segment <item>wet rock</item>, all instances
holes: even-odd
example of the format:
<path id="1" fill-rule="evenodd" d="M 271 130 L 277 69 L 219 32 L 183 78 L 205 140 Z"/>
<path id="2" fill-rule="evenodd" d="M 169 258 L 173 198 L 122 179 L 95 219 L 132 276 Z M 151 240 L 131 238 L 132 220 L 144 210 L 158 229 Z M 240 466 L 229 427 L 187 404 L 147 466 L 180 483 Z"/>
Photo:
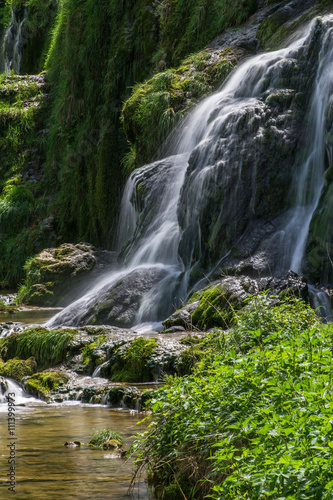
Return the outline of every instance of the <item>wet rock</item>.
<path id="1" fill-rule="evenodd" d="M 107 441 L 104 444 L 103 442 L 103 447 L 102 445 L 103 450 L 114 450 L 120 448 L 122 445 L 123 444 L 119 441 L 115 439 Z"/>
<path id="2" fill-rule="evenodd" d="M 185 326 L 190 330 L 206 330 L 215 327 L 228 328 L 232 323 L 235 313 L 240 309 L 246 305 L 246 299 L 251 295 L 256 295 L 264 291 L 268 291 L 270 295 L 277 295 L 278 301 L 287 298 L 299 298 L 309 303 L 309 293 L 307 281 L 292 271 L 290 271 L 280 278 L 266 277 L 251 278 L 245 275 L 237 276 L 228 276 L 215 281 L 205 288 L 194 293 L 189 302 L 183 307 L 174 313 L 162 323 L 166 328 L 175 327 L 176 325 Z"/>
<path id="3" fill-rule="evenodd" d="M 97 297 L 94 304 L 80 320 L 80 324 L 114 325 L 118 327 L 125 328 L 131 327 L 134 323 L 140 307 L 145 296 L 150 290 L 166 276 L 166 271 L 162 268 L 139 268 L 125 276 L 109 288 L 101 293 L 101 297 Z"/>
<path id="4" fill-rule="evenodd" d="M 84 274 L 92 270 L 96 264 L 97 260 L 96 250 L 92 245 L 84 243 L 74 245 L 72 244 L 64 244 L 57 248 L 46 249 L 28 263 L 26 273 L 26 278 L 19 295 L 20 301 L 29 304 L 41 306 L 49 306 L 60 305 L 74 282 Z"/>
<path id="5" fill-rule="evenodd" d="M 105 400 L 107 404 L 112 407 L 119 408 L 124 408 L 137 410 L 141 408 L 141 398 L 142 392 L 136 387 L 114 387 L 109 391 Z"/>
<path id="6" fill-rule="evenodd" d="M 163 322 L 163 326 L 166 328 L 165 333 L 175 328 L 179 327 L 183 328 L 188 331 L 192 331 L 193 328 L 192 315 L 199 304 L 199 300 L 196 300 L 175 311 L 172 315 Z"/>
<path id="7" fill-rule="evenodd" d="M 65 447 L 70 448 L 76 448 L 81 447 L 81 443 L 80 441 L 68 442 L 66 441 L 64 444 Z"/>
<path id="8" fill-rule="evenodd" d="M 5 394 L 6 390 L 7 392 L 8 386 L 6 379 L 4 377 L 0 376 L 0 393 L 1 395 Z"/>

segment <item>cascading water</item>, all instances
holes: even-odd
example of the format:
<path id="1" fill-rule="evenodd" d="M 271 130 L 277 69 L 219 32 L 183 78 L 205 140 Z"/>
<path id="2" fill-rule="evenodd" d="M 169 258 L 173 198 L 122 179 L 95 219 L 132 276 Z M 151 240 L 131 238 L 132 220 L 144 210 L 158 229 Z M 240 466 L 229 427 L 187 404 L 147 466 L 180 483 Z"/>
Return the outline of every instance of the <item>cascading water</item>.
<path id="1" fill-rule="evenodd" d="M 16 405 L 21 404 L 28 402 L 39 402 L 41 401 L 29 395 L 14 381 L 10 379 L 7 379 L 0 377 L 0 407 L 5 404 L 8 400 L 8 395 L 10 394 L 12 399 Z"/>
<path id="2" fill-rule="evenodd" d="M 4 39 L 4 51 L 5 69 L 5 73 L 10 73 L 10 71 L 14 71 L 15 74 L 20 74 L 21 68 L 22 56 L 23 44 L 24 40 L 23 33 L 24 23 L 25 25 L 28 15 L 28 11 L 25 7 L 23 19 L 19 19 L 16 12 L 14 8 L 12 8 L 12 15 L 11 22 Z"/>
<path id="3" fill-rule="evenodd" d="M 249 256 L 254 249 L 264 250 L 271 269 L 277 274 L 289 269 L 300 270 L 311 217 L 317 205 L 324 181 L 325 163 L 325 110 L 331 99 L 333 76 L 333 15 L 317 20 L 288 47 L 278 51 L 253 57 L 236 69 L 220 91 L 204 100 L 188 117 L 179 129 L 177 141 L 167 146 L 171 156 L 136 170 L 128 180 L 121 207 L 118 243 L 123 264 L 99 283 L 87 294 L 52 319 L 47 326 L 88 323 L 106 298 L 110 298 L 121 282 L 135 283 L 141 290 L 132 324 L 161 321 L 186 294 L 196 275 L 195 269 L 216 265 L 224 255 L 229 255 L 231 246 L 241 243 Z M 280 155 L 279 172 L 272 168 L 274 158 L 268 156 L 267 151 L 273 151 L 272 155 Z M 296 152 L 296 148 L 303 140 L 305 153 L 300 155 Z M 301 70 L 310 74 L 306 83 L 299 76 Z M 306 132 L 303 124 L 307 108 L 309 117 Z M 306 103 L 300 108 L 301 97 L 312 104 L 308 107 Z M 301 124 L 306 138 L 299 137 Z M 123 300 L 131 306 L 131 297 Z M 281 188 L 282 172 L 284 183 Z"/>

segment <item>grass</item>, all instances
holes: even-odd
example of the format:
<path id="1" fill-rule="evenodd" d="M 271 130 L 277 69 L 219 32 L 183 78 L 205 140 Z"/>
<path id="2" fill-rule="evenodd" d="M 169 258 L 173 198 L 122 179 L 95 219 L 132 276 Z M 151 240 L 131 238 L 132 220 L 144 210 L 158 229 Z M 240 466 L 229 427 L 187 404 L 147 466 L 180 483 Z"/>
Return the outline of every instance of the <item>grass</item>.
<path id="1" fill-rule="evenodd" d="M 102 429 L 95 432 L 92 438 L 89 443 L 89 446 L 102 448 L 104 444 L 109 442 L 113 443 L 115 448 L 120 447 L 124 444 L 124 441 L 120 433 L 111 430 L 106 428 L 107 429 Z"/>
<path id="2" fill-rule="evenodd" d="M 23 359 L 27 359 L 33 356 L 35 359 L 39 368 L 45 368 L 59 363 L 67 358 L 69 345 L 72 339 L 76 336 L 76 332 L 70 329 L 56 330 L 50 330 L 40 327 L 28 329 L 19 334 L 14 334 L 4 339 L 0 339 L 0 354 L 3 360 L 9 360 L 16 357 Z"/>
<path id="3" fill-rule="evenodd" d="M 297 299 L 282 303 L 281 307 L 272 305 L 264 296 L 250 299 L 246 310 L 237 313 L 237 324 L 229 331 L 217 331 L 210 336 L 213 346 L 199 363 L 193 374 L 182 378 L 169 378 L 165 387 L 159 390 L 152 401 L 153 420 L 148 431 L 137 445 L 139 450 L 138 470 L 147 466 L 149 481 L 157 487 L 158 498 L 188 499 L 265 500 L 308 500 L 331 499 L 333 482 L 332 395 L 330 389 L 333 377 L 332 345 L 333 339 L 333 325 L 322 325 L 310 307 Z"/>

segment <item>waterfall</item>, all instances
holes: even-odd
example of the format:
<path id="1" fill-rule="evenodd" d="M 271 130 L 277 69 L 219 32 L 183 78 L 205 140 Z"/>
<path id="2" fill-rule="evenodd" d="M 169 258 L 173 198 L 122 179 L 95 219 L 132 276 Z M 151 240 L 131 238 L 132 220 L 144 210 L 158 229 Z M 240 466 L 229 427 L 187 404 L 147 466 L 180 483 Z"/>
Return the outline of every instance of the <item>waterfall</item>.
<path id="1" fill-rule="evenodd" d="M 4 39 L 4 51 L 5 69 L 5 73 L 10 73 L 10 71 L 14 71 L 15 74 L 20 74 L 21 69 L 22 55 L 23 45 L 24 39 L 23 28 L 28 16 L 28 11 L 26 7 L 24 11 L 24 16 L 22 20 L 19 19 L 17 13 L 12 6 L 12 13 L 11 22 Z"/>
<path id="2" fill-rule="evenodd" d="M 39 402 L 41 401 L 29 395 L 20 387 L 18 383 L 13 380 L 0 377 L 0 405 L 6 403 L 8 399 L 8 395 L 11 394 L 11 400 L 16 404 L 14 405 L 23 404 L 29 402 Z"/>
<path id="3" fill-rule="evenodd" d="M 211 266 L 216 265 L 224 255 L 229 255 L 231 246 L 243 242 L 244 249 L 252 231 L 256 248 L 264 249 L 274 273 L 281 273 L 291 268 L 299 272 L 312 216 L 318 202 L 324 182 L 325 162 L 325 111 L 331 99 L 333 78 L 333 15 L 312 22 L 288 47 L 274 52 L 257 55 L 246 61 L 236 69 L 218 92 L 205 99 L 192 111 L 179 128 L 167 150 L 170 156 L 134 171 L 127 182 L 122 202 L 118 235 L 118 249 L 122 247 L 120 267 L 94 286 L 91 291 L 52 319 L 47 326 L 82 324 L 92 319 L 87 312 L 123 280 L 133 281 L 139 275 L 139 283 L 152 271 L 158 278 L 142 295 L 134 323 L 138 325 L 162 320 L 180 300 L 186 298 L 191 273 L 204 262 L 211 261 Z M 284 167 L 290 188 L 276 193 L 280 181 L 277 173 L 270 170 L 265 149 L 272 149 L 267 137 L 272 137 L 278 155 L 296 134 L 293 123 L 297 121 L 288 110 L 281 112 L 279 108 L 281 97 L 289 102 L 302 93 L 309 96 L 308 117 L 304 133 L 306 146 L 300 155 L 294 151 L 289 155 L 294 164 Z M 276 217 L 265 215 L 271 204 L 266 200 L 269 189 L 276 205 Z M 301 78 L 296 79 L 300 67 L 309 72 L 309 83 L 305 85 Z M 295 89 L 286 88 L 282 95 L 280 89 L 282 79 L 288 83 L 298 82 Z M 271 188 L 258 190 L 258 180 L 266 176 Z M 263 227 L 271 218 L 270 233 L 263 233 Z"/>

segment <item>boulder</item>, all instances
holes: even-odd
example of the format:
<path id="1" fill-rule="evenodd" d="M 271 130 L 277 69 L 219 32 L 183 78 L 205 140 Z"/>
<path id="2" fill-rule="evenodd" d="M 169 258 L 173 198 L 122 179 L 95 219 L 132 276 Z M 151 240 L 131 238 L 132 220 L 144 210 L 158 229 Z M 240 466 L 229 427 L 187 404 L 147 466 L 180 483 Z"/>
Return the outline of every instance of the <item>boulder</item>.
<path id="1" fill-rule="evenodd" d="M 26 278 L 23 285 L 20 290 L 18 298 L 20 302 L 27 304 L 42 306 L 66 305 L 66 296 L 73 286 L 80 279 L 94 268 L 97 262 L 97 254 L 95 249 L 92 245 L 84 243 L 76 244 L 66 243 L 57 248 L 51 248 L 43 250 L 40 254 L 27 262 L 26 267 Z"/>

